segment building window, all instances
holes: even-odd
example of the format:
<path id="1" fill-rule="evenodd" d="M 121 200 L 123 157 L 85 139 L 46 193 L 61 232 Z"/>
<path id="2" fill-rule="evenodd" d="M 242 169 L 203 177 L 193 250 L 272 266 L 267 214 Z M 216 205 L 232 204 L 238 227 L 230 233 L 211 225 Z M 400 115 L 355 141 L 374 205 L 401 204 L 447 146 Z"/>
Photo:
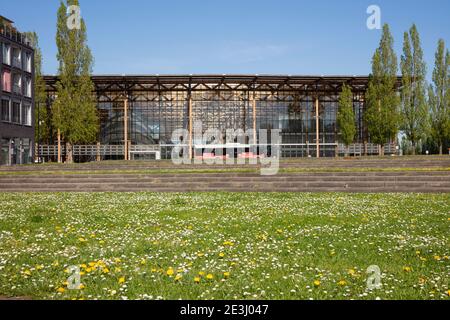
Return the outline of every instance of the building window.
<path id="1" fill-rule="evenodd" d="M 13 54 L 12 61 L 12 65 L 17 68 L 22 68 L 22 61 L 21 56 L 22 54 L 20 49 L 18 48 L 13 48 Z"/>
<path id="2" fill-rule="evenodd" d="M 30 97 L 31 97 L 31 78 L 27 77 L 25 80 L 25 96 Z"/>
<path id="3" fill-rule="evenodd" d="M 26 60 L 25 71 L 29 72 L 30 73 L 31 73 L 31 69 L 32 63 L 31 59 L 32 57 L 31 53 L 27 52 L 26 55 Z"/>
<path id="4" fill-rule="evenodd" d="M 3 121 L 10 122 L 10 101 L 6 99 L 2 99 L 1 102 L 1 120 Z"/>
<path id="5" fill-rule="evenodd" d="M 2 76 L 2 85 L 3 91 L 10 92 L 11 92 L 11 74 L 9 70 L 4 70 Z"/>
<path id="6" fill-rule="evenodd" d="M 12 105 L 12 122 L 15 123 L 20 124 L 20 103 L 18 102 L 13 102 Z"/>
<path id="7" fill-rule="evenodd" d="M 24 104 L 23 107 L 23 125 L 30 126 L 31 126 L 31 105 Z"/>
<path id="8" fill-rule="evenodd" d="M 10 62 L 10 45 L 5 43 L 3 43 L 3 63 L 8 65 L 12 64 Z"/>
<path id="9" fill-rule="evenodd" d="M 18 94 L 22 94 L 22 78 L 20 74 L 13 74 L 13 93 Z"/>

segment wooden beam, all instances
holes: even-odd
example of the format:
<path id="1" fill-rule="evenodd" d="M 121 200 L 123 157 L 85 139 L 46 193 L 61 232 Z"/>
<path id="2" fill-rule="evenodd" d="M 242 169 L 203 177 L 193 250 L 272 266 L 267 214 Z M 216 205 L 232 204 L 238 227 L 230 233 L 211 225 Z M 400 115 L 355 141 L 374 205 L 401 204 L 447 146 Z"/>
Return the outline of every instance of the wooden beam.
<path id="1" fill-rule="evenodd" d="M 316 157 L 319 158 L 320 158 L 320 131 L 319 106 L 319 98 L 320 97 L 316 96 L 315 106 L 316 114 Z"/>
<path id="2" fill-rule="evenodd" d="M 252 108 L 253 126 L 253 138 L 254 144 L 257 144 L 257 130 L 256 125 L 257 127 L 256 117 L 256 113 L 257 111 L 256 106 L 256 102 L 255 95 L 253 92 L 252 101 Z"/>
<path id="3" fill-rule="evenodd" d="M 128 96 L 124 101 L 124 157 L 125 161 L 129 160 L 128 157 Z"/>
<path id="4" fill-rule="evenodd" d="M 193 146 L 193 116 L 192 99 L 191 95 L 189 95 L 188 99 L 188 103 L 189 121 L 189 159 L 192 160 L 193 158 L 193 154 L 192 150 Z"/>

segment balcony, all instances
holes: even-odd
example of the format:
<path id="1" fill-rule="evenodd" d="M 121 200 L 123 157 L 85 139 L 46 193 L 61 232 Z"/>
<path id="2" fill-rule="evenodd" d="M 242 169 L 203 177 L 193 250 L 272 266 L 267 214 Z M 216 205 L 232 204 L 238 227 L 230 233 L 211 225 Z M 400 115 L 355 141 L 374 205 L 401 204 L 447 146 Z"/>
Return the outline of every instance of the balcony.
<path id="1" fill-rule="evenodd" d="M 25 34 L 19 32 L 14 28 L 9 27 L 4 25 L 0 25 L 0 35 L 1 35 L 11 40 L 20 44 L 27 45 L 25 46 L 31 47 L 31 44 Z"/>

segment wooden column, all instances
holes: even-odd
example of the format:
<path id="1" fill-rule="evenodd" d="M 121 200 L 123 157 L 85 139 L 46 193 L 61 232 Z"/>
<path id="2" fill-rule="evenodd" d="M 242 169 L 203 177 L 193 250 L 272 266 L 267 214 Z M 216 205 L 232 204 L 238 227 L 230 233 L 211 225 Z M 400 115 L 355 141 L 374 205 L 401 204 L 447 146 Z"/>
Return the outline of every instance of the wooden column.
<path id="1" fill-rule="evenodd" d="M 316 120 L 316 157 L 319 158 L 320 158 L 320 132 L 319 105 L 319 98 L 320 97 L 316 96 L 315 106 Z"/>
<path id="2" fill-rule="evenodd" d="M 252 108 L 253 126 L 253 138 L 254 144 L 258 144 L 257 137 L 257 129 L 256 114 L 257 110 L 256 107 L 256 103 L 255 94 L 253 94 L 252 99 Z"/>
<path id="3" fill-rule="evenodd" d="M 124 102 L 124 157 L 125 161 L 129 160 L 128 157 L 128 98 L 126 98 Z"/>
<path id="4" fill-rule="evenodd" d="M 57 162 L 59 163 L 63 162 L 61 160 L 61 136 L 60 129 L 58 129 L 57 132 L 57 150 L 58 148 L 57 153 Z"/>
<path id="5" fill-rule="evenodd" d="M 192 150 L 193 146 L 193 117 L 192 98 L 190 94 L 189 93 L 188 102 L 189 121 L 189 139 L 188 143 L 189 147 L 189 158 L 190 160 L 193 159 L 193 154 Z"/>

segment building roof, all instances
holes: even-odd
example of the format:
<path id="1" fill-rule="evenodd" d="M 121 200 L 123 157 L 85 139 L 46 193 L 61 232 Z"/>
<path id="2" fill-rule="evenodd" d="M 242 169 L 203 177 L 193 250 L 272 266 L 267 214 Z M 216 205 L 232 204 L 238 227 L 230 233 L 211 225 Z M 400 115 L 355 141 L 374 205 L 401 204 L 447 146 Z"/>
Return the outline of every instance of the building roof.
<path id="1" fill-rule="evenodd" d="M 15 23 L 11 20 L 1 15 L 0 16 L 0 21 L 4 21 L 10 24 L 14 24 Z"/>
<path id="2" fill-rule="evenodd" d="M 366 91 L 369 79 L 369 76 L 347 76 L 343 75 L 329 76 L 299 75 L 274 75 L 216 74 L 199 74 L 197 75 L 93 75 L 92 79 L 96 87 L 97 91 L 123 92 L 128 91 L 192 91 L 209 90 L 232 91 L 232 90 L 241 91 L 255 90 L 260 91 L 276 91 L 339 92 L 345 82 L 356 91 Z M 48 91 L 56 91 L 57 76 L 44 76 Z M 398 80 L 398 88 L 401 84 L 401 77 Z"/>

